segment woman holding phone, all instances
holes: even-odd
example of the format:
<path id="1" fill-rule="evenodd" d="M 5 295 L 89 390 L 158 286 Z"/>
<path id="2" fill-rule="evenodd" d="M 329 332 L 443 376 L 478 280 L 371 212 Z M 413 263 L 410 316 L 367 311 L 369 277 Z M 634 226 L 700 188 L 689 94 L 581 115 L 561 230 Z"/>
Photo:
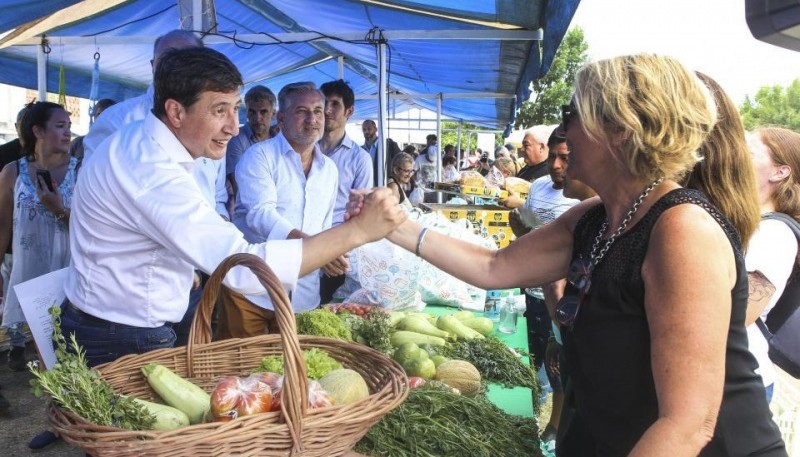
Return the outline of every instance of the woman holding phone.
<path id="1" fill-rule="evenodd" d="M 21 123 L 22 158 L 5 166 L 0 174 L 0 245 L 6 245 L 12 239 L 12 265 L 7 296 L 3 312 L 2 326 L 8 333 L 12 347 L 9 357 L 9 368 L 19 372 L 25 368 L 25 337 L 22 328 L 25 318 L 14 290 L 15 285 L 67 266 L 70 258 L 69 245 L 69 208 L 75 183 L 77 160 L 69 155 L 71 136 L 71 125 L 69 113 L 60 105 L 48 102 L 31 103 Z"/>

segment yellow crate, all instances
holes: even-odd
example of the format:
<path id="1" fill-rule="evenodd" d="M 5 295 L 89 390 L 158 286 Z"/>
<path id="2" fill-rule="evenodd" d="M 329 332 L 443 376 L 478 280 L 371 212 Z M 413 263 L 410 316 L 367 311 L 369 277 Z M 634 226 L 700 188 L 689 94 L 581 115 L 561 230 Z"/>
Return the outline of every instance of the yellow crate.
<path id="1" fill-rule="evenodd" d="M 509 224 L 509 209 L 501 206 L 493 205 L 453 205 L 443 204 L 427 203 L 420 205 L 425 209 L 439 213 L 453 221 L 465 219 L 470 222 L 477 233 L 484 237 L 493 239 L 500 248 L 507 246 L 515 238 Z"/>

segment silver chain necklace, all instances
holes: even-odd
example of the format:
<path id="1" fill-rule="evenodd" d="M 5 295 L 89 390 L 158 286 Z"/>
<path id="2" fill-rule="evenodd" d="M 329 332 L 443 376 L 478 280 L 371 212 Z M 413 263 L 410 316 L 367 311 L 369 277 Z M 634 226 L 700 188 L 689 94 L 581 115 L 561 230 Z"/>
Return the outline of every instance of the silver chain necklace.
<path id="1" fill-rule="evenodd" d="M 624 231 L 638 209 L 645 199 L 653 189 L 664 181 L 664 177 L 660 177 L 651 183 L 636 199 L 618 228 L 605 242 L 602 248 L 597 252 L 602 239 L 608 229 L 609 223 L 607 216 L 593 244 L 590 256 L 590 267 L 591 271 L 599 263 L 615 241 Z"/>

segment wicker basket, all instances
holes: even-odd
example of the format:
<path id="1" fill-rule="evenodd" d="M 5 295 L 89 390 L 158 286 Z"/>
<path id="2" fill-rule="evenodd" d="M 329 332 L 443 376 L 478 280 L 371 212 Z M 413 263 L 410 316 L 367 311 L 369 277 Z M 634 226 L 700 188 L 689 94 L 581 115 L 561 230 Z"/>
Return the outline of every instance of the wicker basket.
<path id="1" fill-rule="evenodd" d="M 192 326 L 187 347 L 157 350 L 138 355 L 129 355 L 97 368 L 117 392 L 160 402 L 139 369 L 150 362 L 162 364 L 210 392 L 221 377 L 245 374 L 258 366 L 262 358 L 269 355 L 284 355 L 285 375 L 281 411 L 242 417 L 230 422 L 197 424 L 172 431 L 133 431 L 95 425 L 52 404 L 47 414 L 54 431 L 70 443 L 95 456 L 184 456 L 189 457 L 222 456 L 337 456 L 348 452 L 381 417 L 400 404 L 408 394 L 406 374 L 397 363 L 366 346 L 323 337 L 298 336 L 291 305 L 278 279 L 260 258 L 247 254 L 236 254 L 225 260 L 212 275 L 207 285 Z M 211 342 L 210 318 L 221 281 L 227 271 L 237 265 L 249 267 L 266 288 L 274 304 L 281 334 Z M 306 373 L 300 350 L 313 347 L 323 349 L 345 366 L 359 372 L 368 384 L 371 396 L 353 404 L 308 410 Z"/>

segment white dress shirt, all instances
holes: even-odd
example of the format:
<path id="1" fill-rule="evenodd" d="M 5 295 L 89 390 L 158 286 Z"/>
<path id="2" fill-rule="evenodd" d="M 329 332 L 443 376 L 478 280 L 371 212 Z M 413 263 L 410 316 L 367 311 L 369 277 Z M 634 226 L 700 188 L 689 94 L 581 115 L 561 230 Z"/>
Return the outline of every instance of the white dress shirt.
<path id="1" fill-rule="evenodd" d="M 317 234 L 331 227 L 333 210 L 337 194 L 338 171 L 334 162 L 322 154 L 319 147 L 315 144 L 311 167 L 306 178 L 298 153 L 294 151 L 283 134 L 279 133 L 276 137 L 252 145 L 239 160 L 236 170 L 237 183 L 239 188 L 233 221 L 249 242 L 260 242 L 264 240 L 284 240 L 294 228 L 310 235 Z M 319 288 L 319 272 L 315 271 L 299 279 L 292 295 L 293 307 L 297 312 L 318 307 L 320 301 Z M 267 309 L 274 309 L 268 296 L 248 297 L 253 303 Z"/>
<path id="2" fill-rule="evenodd" d="M 154 92 L 152 83 L 145 94 L 124 101 L 107 108 L 91 127 L 88 133 L 84 138 L 84 161 L 88 160 L 106 139 L 132 122 L 143 120 L 151 111 L 153 106 Z M 226 171 L 224 158 L 217 160 L 202 158 L 196 160 L 196 166 L 193 171 L 195 178 L 200 185 L 203 194 L 220 215 L 227 221 L 230 217 L 226 208 L 227 194 L 225 186 Z"/>
<path id="3" fill-rule="evenodd" d="M 210 274 L 227 256 L 241 252 L 252 253 L 268 262 L 286 288 L 294 288 L 302 260 L 302 243 L 297 240 L 249 244 L 234 225 L 221 219 L 206 199 L 191 171 L 197 164 L 171 131 L 151 113 L 145 119 L 128 125 L 105 141 L 82 167 L 73 198 L 70 222 L 70 246 L 72 258 L 65 287 L 66 295 L 75 306 L 87 313 L 113 322 L 140 327 L 156 327 L 168 322 L 178 322 L 186 313 L 195 268 Z M 242 293 L 267 293 L 248 269 L 236 267 L 227 274 L 224 284 Z"/>
<path id="4" fill-rule="evenodd" d="M 330 151 L 325 151 L 325 155 L 335 162 L 338 172 L 338 193 L 334 209 L 332 224 L 335 226 L 343 223 L 351 190 L 356 189 L 370 189 L 373 185 L 373 171 L 372 160 L 368 152 L 363 149 L 345 134 L 340 144 Z"/>

